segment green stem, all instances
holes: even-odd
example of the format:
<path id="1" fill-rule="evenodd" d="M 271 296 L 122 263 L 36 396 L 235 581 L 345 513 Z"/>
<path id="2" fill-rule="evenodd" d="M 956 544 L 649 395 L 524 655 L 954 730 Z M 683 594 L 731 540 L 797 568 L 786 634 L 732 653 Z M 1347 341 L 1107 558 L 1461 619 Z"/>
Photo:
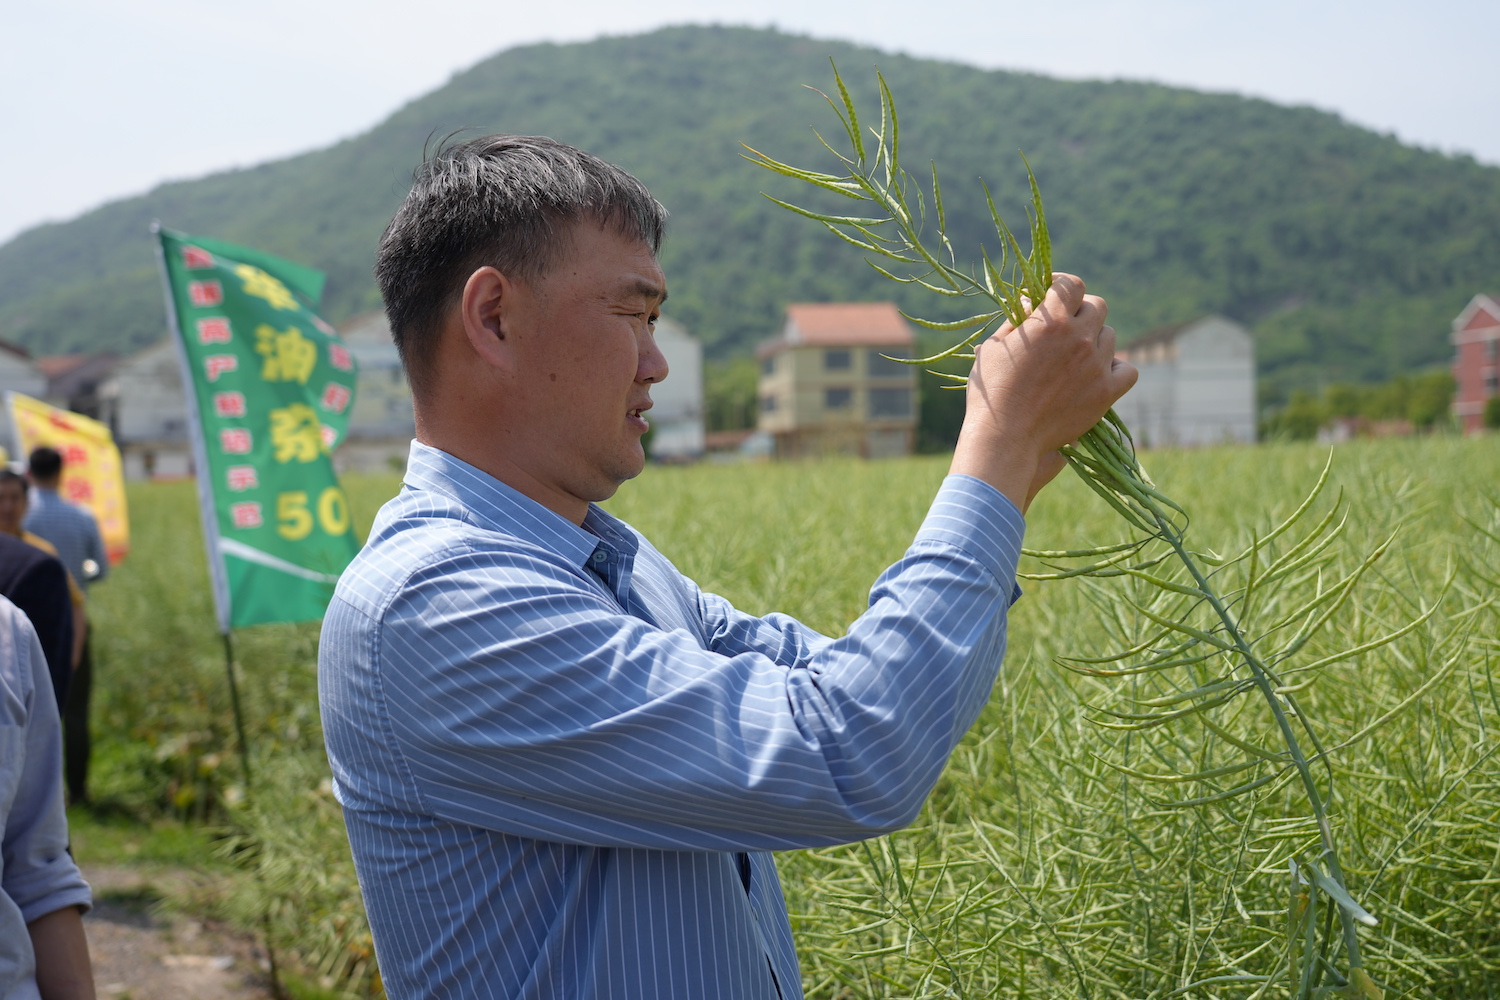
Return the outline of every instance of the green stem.
<path id="1" fill-rule="evenodd" d="M 1097 435 L 1104 440 L 1104 454 L 1095 453 L 1100 465 L 1107 468 L 1115 481 L 1109 485 L 1149 513 L 1156 525 L 1156 535 L 1168 543 L 1181 563 L 1197 583 L 1199 589 L 1228 634 L 1231 643 L 1251 672 L 1253 681 L 1262 694 L 1279 728 L 1318 825 L 1323 851 L 1322 860 L 1327 864 L 1330 877 L 1341 887 L 1346 887 L 1345 877 L 1338 859 L 1334 837 L 1322 796 L 1290 721 L 1276 693 L 1271 672 L 1253 651 L 1232 614 L 1186 547 L 1183 533 L 1156 501 L 1154 489 L 1148 491 L 1126 467 L 1116 443 L 1109 441 L 1107 432 Z M 1338 914 L 1351 968 L 1359 968 L 1361 963 L 1354 919 L 1337 900 L 1330 899 Z"/>
<path id="2" fill-rule="evenodd" d="M 1323 860 L 1328 866 L 1330 875 L 1341 887 L 1347 885 L 1337 853 L 1334 837 L 1319 788 L 1297 740 L 1294 730 L 1276 694 L 1269 671 L 1259 660 L 1244 637 L 1234 617 L 1186 549 L 1180 534 L 1165 515 L 1151 503 L 1141 498 L 1156 519 L 1162 537 L 1173 549 L 1181 563 L 1195 579 L 1215 614 L 1223 624 L 1237 650 L 1250 670 L 1277 723 L 1315 816 L 1324 848 Z M 1351 969 L 1362 967 L 1354 919 L 1337 900 L 1330 899 L 1338 914 Z M 1124 482 L 1127 489 L 1132 485 Z"/>

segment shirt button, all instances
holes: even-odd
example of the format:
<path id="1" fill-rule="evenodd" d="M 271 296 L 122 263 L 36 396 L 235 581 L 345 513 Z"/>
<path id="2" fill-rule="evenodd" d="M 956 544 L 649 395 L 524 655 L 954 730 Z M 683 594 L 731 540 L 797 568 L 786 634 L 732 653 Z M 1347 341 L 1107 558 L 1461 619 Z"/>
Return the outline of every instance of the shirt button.
<path id="1" fill-rule="evenodd" d="M 597 565 L 601 565 L 609 561 L 609 554 L 602 549 L 596 549 L 592 555 L 592 562 Z"/>

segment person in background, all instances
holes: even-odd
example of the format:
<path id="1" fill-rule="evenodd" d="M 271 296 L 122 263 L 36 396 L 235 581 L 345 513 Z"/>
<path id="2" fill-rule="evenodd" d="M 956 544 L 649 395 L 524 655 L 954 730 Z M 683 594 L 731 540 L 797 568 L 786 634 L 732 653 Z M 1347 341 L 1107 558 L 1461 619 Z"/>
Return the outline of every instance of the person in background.
<path id="1" fill-rule="evenodd" d="M 29 473 L 36 492 L 24 521 L 24 528 L 53 544 L 64 566 L 78 584 L 86 590 L 91 583 L 107 576 L 108 562 L 97 524 L 91 513 L 63 499 L 59 493 L 63 470 L 63 456 L 55 449 L 46 446 L 34 449 L 29 456 Z M 68 699 L 62 706 L 64 734 L 65 778 L 70 801 L 80 803 L 87 801 L 87 772 L 90 753 L 89 710 L 92 682 L 91 648 L 86 620 L 78 660 L 73 672 Z"/>
<path id="2" fill-rule="evenodd" d="M 0 532 L 16 537 L 54 557 L 58 555 L 57 549 L 45 539 L 24 529 L 24 521 L 29 506 L 27 481 L 25 477 L 9 469 L 0 469 Z M 74 638 L 69 670 L 77 667 L 86 635 L 85 594 L 70 572 L 67 579 L 73 610 Z"/>
<path id="3" fill-rule="evenodd" d="M 8 1000 L 90 1000 L 95 996 L 90 958 L 81 916 L 91 905 L 91 890 L 68 851 L 68 836 L 61 786 L 61 739 L 57 710 L 36 630 L 14 604 L 0 596 L 0 996 Z M 12 538 L 0 538 L 0 544 L 27 547 Z"/>
<path id="4" fill-rule="evenodd" d="M 12 602 L 27 616 L 39 638 L 51 677 L 52 701 L 60 704 L 69 694 L 74 638 L 73 612 L 69 595 L 67 573 L 59 560 L 40 549 L 8 534 L 0 533 L 0 595 Z M 0 766 L 5 759 L 0 755 Z"/>

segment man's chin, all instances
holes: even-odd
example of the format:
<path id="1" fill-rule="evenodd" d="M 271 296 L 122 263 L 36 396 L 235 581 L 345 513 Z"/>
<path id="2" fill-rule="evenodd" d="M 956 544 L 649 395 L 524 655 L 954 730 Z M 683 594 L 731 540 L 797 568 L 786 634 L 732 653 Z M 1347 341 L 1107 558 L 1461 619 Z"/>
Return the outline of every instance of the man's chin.
<path id="1" fill-rule="evenodd" d="M 640 452 L 633 460 L 623 460 L 612 468 L 600 470 L 602 474 L 595 483 L 591 484 L 586 499 L 590 502 L 602 502 L 611 498 L 625 482 L 641 474 L 645 465 L 644 453 Z"/>
<path id="2" fill-rule="evenodd" d="M 628 480 L 637 477 L 644 469 L 646 462 L 643 449 L 636 459 L 627 463 L 619 470 L 620 474 L 616 488 Z"/>

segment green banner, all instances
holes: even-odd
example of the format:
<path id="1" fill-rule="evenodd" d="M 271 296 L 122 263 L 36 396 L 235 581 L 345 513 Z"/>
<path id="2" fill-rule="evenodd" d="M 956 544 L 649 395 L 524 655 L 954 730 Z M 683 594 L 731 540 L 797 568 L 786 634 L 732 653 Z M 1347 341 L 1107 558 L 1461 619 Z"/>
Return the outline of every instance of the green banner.
<path id="1" fill-rule="evenodd" d="M 323 273 L 249 248 L 157 228 L 169 312 L 180 351 L 194 440 L 199 492 L 221 630 L 259 623 L 322 618 L 336 581 L 357 550 L 347 501 L 334 473 L 329 455 L 345 435 L 355 393 L 357 365 L 332 328 L 313 311 L 322 295 Z"/>

